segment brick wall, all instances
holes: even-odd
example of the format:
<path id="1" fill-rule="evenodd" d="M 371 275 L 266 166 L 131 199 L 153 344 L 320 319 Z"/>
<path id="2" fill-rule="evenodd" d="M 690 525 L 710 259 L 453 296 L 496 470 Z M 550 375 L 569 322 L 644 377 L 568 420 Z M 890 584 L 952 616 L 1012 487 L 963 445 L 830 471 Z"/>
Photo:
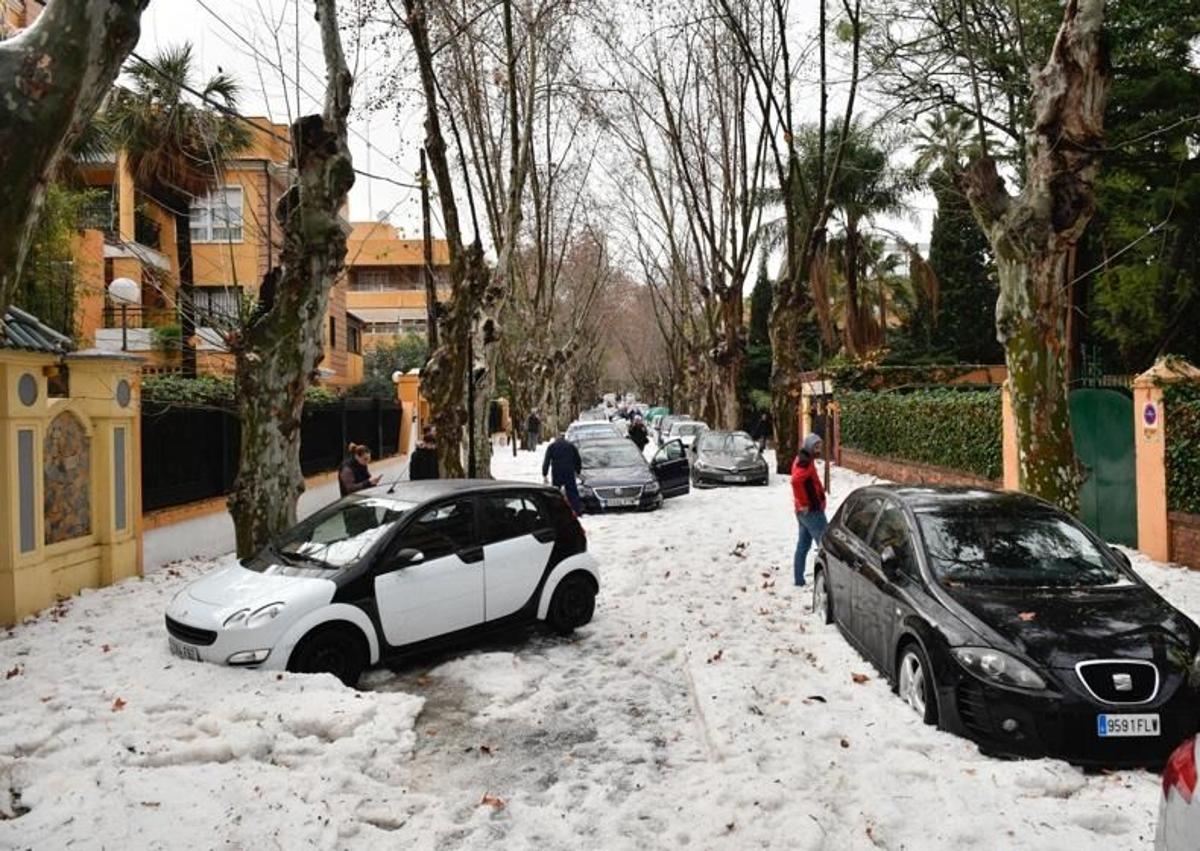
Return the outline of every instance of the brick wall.
<path id="1" fill-rule="evenodd" d="M 841 463 L 846 468 L 896 482 L 911 484 L 925 484 L 1001 488 L 1003 483 L 998 480 L 994 481 L 959 471 L 927 464 L 875 456 L 854 449 L 842 448 Z"/>
<path id="2" fill-rule="evenodd" d="M 1168 515 L 1168 525 L 1170 541 L 1170 560 L 1200 570 L 1200 515 L 1172 511 Z"/>

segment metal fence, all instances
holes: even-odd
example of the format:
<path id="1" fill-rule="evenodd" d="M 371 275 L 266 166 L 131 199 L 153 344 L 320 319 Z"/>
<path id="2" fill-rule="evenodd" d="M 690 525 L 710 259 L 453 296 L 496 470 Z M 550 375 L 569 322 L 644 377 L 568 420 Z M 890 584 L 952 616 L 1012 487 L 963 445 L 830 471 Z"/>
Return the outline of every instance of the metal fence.
<path id="1" fill-rule="evenodd" d="M 236 413 L 227 409 L 145 401 L 142 405 L 142 470 L 143 510 L 149 511 L 224 495 L 232 489 L 240 446 L 240 431 Z M 348 442 L 368 444 L 378 458 L 397 454 L 401 414 L 398 402 L 382 399 L 346 399 L 334 404 L 305 406 L 301 429 L 301 469 L 305 476 L 336 469 L 344 459 Z"/>

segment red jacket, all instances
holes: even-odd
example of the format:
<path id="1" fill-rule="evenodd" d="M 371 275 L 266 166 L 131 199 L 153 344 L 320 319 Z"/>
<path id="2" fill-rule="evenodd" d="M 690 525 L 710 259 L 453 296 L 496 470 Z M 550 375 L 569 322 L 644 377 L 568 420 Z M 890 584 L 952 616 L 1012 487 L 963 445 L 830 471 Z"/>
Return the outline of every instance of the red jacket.
<path id="1" fill-rule="evenodd" d="M 826 496 L 816 467 L 811 456 L 802 451 L 793 462 L 791 474 L 791 483 L 793 492 L 795 511 L 802 512 L 813 510 L 824 510 L 826 503 Z"/>

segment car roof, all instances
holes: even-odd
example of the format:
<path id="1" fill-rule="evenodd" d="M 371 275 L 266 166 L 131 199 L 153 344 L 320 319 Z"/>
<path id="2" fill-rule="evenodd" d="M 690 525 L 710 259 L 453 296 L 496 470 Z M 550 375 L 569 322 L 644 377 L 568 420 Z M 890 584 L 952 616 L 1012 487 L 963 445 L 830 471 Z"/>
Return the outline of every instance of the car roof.
<path id="1" fill-rule="evenodd" d="M 1017 509 L 1054 509 L 1049 503 L 1031 495 L 1013 491 L 1003 491 L 981 487 L 938 485 L 878 484 L 859 489 L 864 492 L 872 492 L 889 495 L 901 501 L 915 512 L 951 511 L 958 507 L 973 505 L 985 505 L 997 511 Z"/>
<path id="2" fill-rule="evenodd" d="M 536 483 L 506 480 L 470 479 L 432 479 L 426 480 L 396 482 L 391 493 L 392 483 L 358 491 L 356 495 L 407 502 L 422 503 L 453 495 L 469 495 L 511 490 L 515 488 L 530 491 L 540 491 L 556 495 L 556 490 L 548 486 Z"/>

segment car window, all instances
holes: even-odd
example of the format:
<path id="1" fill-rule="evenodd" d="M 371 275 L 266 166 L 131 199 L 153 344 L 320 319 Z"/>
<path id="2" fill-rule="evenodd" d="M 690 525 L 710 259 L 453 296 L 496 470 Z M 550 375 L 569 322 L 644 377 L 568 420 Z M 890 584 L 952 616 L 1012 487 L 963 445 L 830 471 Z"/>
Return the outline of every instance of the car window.
<path id="1" fill-rule="evenodd" d="M 283 534 L 274 546 L 275 552 L 285 560 L 318 569 L 335 570 L 350 566 L 357 562 L 399 522 L 415 506 L 401 501 L 381 498 L 353 498 L 335 503 L 311 516 Z M 245 566 L 251 570 L 266 571 L 279 566 L 269 556 L 247 562 Z"/>
<path id="2" fill-rule="evenodd" d="M 474 544 L 474 507 L 471 499 L 464 499 L 439 506 L 424 513 L 407 529 L 401 534 L 397 549 L 409 548 L 420 551 L 426 561 L 447 556 Z"/>
<path id="3" fill-rule="evenodd" d="M 677 441 L 672 441 L 659 449 L 655 456 L 655 461 L 672 461 L 684 458 L 685 450 L 681 443 Z"/>
<path id="4" fill-rule="evenodd" d="M 533 534 L 535 530 L 547 528 L 551 525 L 538 506 L 531 498 L 522 496 L 493 496 L 482 499 L 482 544 L 489 544 Z"/>
<path id="5" fill-rule="evenodd" d="M 920 575 L 915 560 L 911 534 L 902 509 L 895 504 L 889 503 L 884 506 L 871 537 L 869 544 L 872 550 L 881 556 L 886 548 L 891 547 L 895 554 L 897 570 L 915 579 Z"/>
<path id="6" fill-rule="evenodd" d="M 843 523 L 847 529 L 865 543 L 869 532 L 882 503 L 882 498 L 869 496 L 857 498 L 853 504 L 849 506 Z"/>

